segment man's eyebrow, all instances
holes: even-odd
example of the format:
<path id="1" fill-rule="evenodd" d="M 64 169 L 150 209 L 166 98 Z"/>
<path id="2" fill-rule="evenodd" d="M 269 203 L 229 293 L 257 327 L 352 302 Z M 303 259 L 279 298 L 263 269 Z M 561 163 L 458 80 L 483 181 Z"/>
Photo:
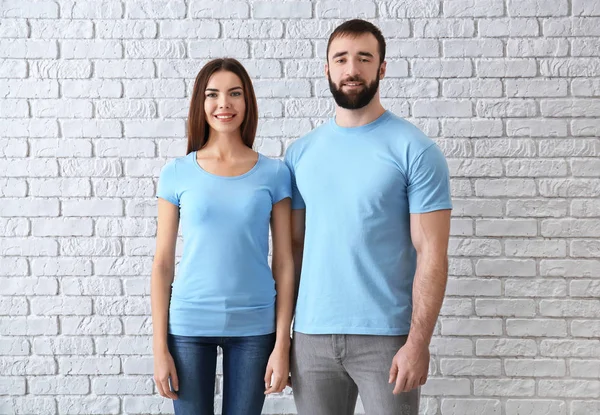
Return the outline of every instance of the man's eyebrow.
<path id="1" fill-rule="evenodd" d="M 206 91 L 210 91 L 219 92 L 219 90 L 214 88 L 206 88 Z M 240 86 L 235 86 L 237 87 L 233 87 L 228 90 L 228 92 L 236 89 L 242 89 L 242 87 Z"/>
<path id="2" fill-rule="evenodd" d="M 374 56 L 372 53 L 364 51 L 360 51 L 359 50 L 358 55 L 373 58 Z M 332 59 L 335 59 L 341 56 L 348 54 L 348 52 L 346 51 L 340 51 L 342 52 L 338 52 L 333 55 Z"/>
<path id="3" fill-rule="evenodd" d="M 349 52 L 345 51 L 340 51 L 342 52 L 338 52 L 333 55 L 332 59 L 334 59 L 341 56 L 345 55 Z"/>

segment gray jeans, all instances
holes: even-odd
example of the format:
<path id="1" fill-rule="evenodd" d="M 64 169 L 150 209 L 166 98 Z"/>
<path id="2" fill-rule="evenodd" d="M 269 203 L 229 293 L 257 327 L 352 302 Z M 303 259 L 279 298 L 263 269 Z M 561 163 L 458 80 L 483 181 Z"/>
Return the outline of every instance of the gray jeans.
<path id="1" fill-rule="evenodd" d="M 388 384 L 389 372 L 393 357 L 406 341 L 407 336 L 339 335 L 309 335 L 295 332 L 292 340 L 291 367 L 293 394 L 299 415 L 353 415 L 359 393 L 367 415 L 418 415 L 420 388 L 397 395 L 392 394 L 394 384 Z"/>

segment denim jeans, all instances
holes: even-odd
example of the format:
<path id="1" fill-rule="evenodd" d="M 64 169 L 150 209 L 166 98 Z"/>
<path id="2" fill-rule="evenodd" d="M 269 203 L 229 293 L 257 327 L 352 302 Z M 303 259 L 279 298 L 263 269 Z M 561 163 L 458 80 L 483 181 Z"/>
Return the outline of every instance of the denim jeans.
<path id="1" fill-rule="evenodd" d="M 266 335 L 239 337 L 196 337 L 168 335 L 168 346 L 175 363 L 179 383 L 178 400 L 173 400 L 175 415 L 214 415 L 215 376 L 217 357 L 217 345 L 223 349 L 223 392 L 222 415 L 260 415 L 265 397 L 264 377 L 267 363 L 275 342 L 275 333 Z"/>

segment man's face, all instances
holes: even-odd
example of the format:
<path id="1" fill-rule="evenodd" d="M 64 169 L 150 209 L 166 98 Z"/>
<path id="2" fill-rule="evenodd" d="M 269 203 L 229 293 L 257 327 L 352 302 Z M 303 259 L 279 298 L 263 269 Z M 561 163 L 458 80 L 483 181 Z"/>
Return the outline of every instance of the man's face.
<path id="1" fill-rule="evenodd" d="M 380 60 L 377 40 L 370 32 L 357 37 L 351 36 L 341 36 L 334 39 L 331 43 L 328 55 L 328 62 L 325 67 L 332 95 L 339 106 L 346 109 L 359 109 L 369 104 L 378 90 L 379 80 L 385 74 L 385 62 L 380 65 Z"/>

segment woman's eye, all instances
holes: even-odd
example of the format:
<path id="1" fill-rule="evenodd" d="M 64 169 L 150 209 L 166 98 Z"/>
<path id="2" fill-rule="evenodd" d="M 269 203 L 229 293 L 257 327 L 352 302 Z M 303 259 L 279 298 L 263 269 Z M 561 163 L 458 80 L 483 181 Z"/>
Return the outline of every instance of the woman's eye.
<path id="1" fill-rule="evenodd" d="M 216 97 L 216 94 L 214 93 L 210 93 L 205 96 L 211 98 Z"/>
<path id="2" fill-rule="evenodd" d="M 232 94 L 231 95 L 235 97 L 241 96 L 242 95 L 241 92 L 237 91 L 236 92 L 232 92 Z"/>

